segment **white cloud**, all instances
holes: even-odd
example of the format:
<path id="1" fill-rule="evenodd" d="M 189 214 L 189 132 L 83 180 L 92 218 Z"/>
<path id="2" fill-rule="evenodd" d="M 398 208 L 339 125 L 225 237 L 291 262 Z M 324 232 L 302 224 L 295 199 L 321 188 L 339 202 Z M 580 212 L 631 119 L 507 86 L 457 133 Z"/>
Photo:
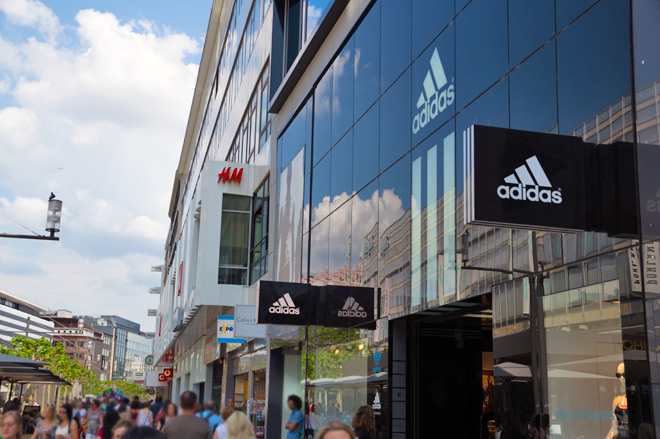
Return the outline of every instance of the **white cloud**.
<path id="1" fill-rule="evenodd" d="M 55 282 L 64 282 L 62 271 L 77 277 L 67 290 L 67 301 L 86 301 L 90 313 L 107 312 L 98 306 L 95 297 L 133 293 L 146 295 L 145 284 L 137 288 L 137 280 L 144 271 L 156 285 L 159 279 L 148 272 L 150 265 L 159 263 L 169 224 L 167 214 L 173 177 L 183 139 L 198 67 L 185 62 L 186 56 L 200 52 L 200 43 L 184 34 L 172 32 L 148 20 L 121 22 L 112 13 L 84 10 L 77 14 L 73 40 L 66 46 L 52 38 L 41 41 L 32 37 L 10 42 L 0 38 L 0 77 L 16 104 L 0 109 L 0 193 L 0 209 L 42 233 L 46 212 L 46 200 L 52 190 L 64 204 L 60 244 L 19 242 L 2 243 L 24 258 L 9 261 L 10 255 L 0 255 L 0 263 L 20 273 L 19 264 L 30 264 L 36 273 L 23 283 L 19 275 L 9 275 L 0 268 L 0 285 L 28 298 L 35 293 L 47 295 Z M 9 21 L 31 27 L 47 36 L 56 36 L 63 31 L 56 16 L 41 3 L 31 0 L 0 0 L 0 14 L 4 12 Z M 23 233 L 22 229 L 0 216 L 0 232 Z M 107 268 L 112 276 L 86 274 L 99 272 Z M 58 307 L 57 303 L 40 300 L 45 306 Z M 105 281 L 116 287 L 109 290 Z M 56 265 L 47 258 L 58 259 Z"/>
<path id="2" fill-rule="evenodd" d="M 36 0 L 0 0 L 0 11 L 4 12 L 8 20 L 19 25 L 34 27 L 41 33 L 52 40 L 56 37 L 59 32 L 60 28 L 59 20 L 53 12 L 42 3 Z"/>

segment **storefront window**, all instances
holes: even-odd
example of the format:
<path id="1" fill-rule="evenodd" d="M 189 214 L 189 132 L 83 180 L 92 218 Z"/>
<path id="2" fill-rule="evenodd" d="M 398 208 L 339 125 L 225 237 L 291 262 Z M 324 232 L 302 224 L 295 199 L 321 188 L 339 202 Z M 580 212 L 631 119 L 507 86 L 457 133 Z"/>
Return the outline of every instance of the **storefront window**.
<path id="1" fill-rule="evenodd" d="M 357 121 L 353 130 L 353 140 L 354 144 L 352 161 L 353 179 L 353 191 L 359 191 L 367 184 L 372 181 L 377 177 L 379 170 L 379 104 L 377 101 L 358 122 Z"/>
<path id="2" fill-rule="evenodd" d="M 223 199 L 220 247 L 220 262 L 218 280 L 219 284 L 245 285 L 247 280 L 249 245 L 251 198 L 225 194 Z"/>

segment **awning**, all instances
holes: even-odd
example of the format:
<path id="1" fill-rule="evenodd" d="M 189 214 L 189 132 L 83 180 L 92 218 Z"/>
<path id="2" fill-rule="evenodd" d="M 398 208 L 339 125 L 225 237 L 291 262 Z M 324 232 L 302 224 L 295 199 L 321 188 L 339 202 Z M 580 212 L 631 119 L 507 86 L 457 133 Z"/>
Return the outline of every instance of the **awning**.
<path id="1" fill-rule="evenodd" d="M 71 385 L 68 382 L 58 377 L 49 370 L 42 367 L 45 363 L 24 358 L 7 355 L 0 355 L 0 382 L 5 381 L 16 383 L 49 384 L 64 385 Z"/>

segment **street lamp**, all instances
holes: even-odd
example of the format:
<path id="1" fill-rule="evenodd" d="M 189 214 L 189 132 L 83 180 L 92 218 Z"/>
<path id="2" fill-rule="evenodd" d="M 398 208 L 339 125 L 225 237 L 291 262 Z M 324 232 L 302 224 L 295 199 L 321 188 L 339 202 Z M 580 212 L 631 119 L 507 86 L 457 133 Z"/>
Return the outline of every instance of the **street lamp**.
<path id="1" fill-rule="evenodd" d="M 59 237 L 55 237 L 55 233 L 60 231 L 60 226 L 62 210 L 62 201 L 55 199 L 55 194 L 51 193 L 48 201 L 47 224 L 46 231 L 50 232 L 50 235 L 39 235 L 33 231 L 34 235 L 28 235 L 12 234 L 0 233 L 0 238 L 8 238 L 27 239 L 44 240 L 59 241 Z"/>

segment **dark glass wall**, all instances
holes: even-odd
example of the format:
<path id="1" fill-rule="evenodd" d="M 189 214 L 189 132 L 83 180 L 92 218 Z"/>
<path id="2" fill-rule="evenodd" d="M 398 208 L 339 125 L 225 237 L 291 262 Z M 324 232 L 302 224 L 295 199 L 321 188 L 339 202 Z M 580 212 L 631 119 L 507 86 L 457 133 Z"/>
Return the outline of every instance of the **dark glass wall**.
<path id="1" fill-rule="evenodd" d="M 654 325 L 655 301 L 640 302 L 642 288 L 635 287 L 638 260 L 651 260 L 652 246 L 641 259 L 633 241 L 596 233 L 553 233 L 471 226 L 463 224 L 462 152 L 464 133 L 473 124 L 578 136 L 586 141 L 601 144 L 633 140 L 636 129 L 639 141 L 657 145 L 659 98 L 657 49 L 660 10 L 656 0 L 641 0 L 630 15 L 630 2 L 618 0 L 549 0 L 529 2 L 520 0 L 373 1 L 313 89 L 313 106 L 307 103 L 304 123 L 293 120 L 281 139 L 301 126 L 313 126 L 313 136 L 305 142 L 305 220 L 302 259 L 304 280 L 317 284 L 338 283 L 381 287 L 381 317 L 396 318 L 492 292 L 495 375 L 497 400 L 494 428 L 517 430 L 521 435 L 533 434 L 534 425 L 555 437 L 639 436 L 651 416 L 645 329 Z M 658 161 L 639 151 L 641 186 L 653 187 Z M 634 35 L 636 72 L 631 75 L 631 21 L 644 32 Z M 622 363 L 631 379 L 616 376 Z M 660 383 L 660 373 L 654 367 L 652 383 Z M 657 347 L 654 330 L 648 344 Z M 624 409 L 624 397 L 630 398 L 630 408 Z M 638 91 L 633 97 L 633 79 Z M 644 303 L 649 317 L 645 322 Z"/>

